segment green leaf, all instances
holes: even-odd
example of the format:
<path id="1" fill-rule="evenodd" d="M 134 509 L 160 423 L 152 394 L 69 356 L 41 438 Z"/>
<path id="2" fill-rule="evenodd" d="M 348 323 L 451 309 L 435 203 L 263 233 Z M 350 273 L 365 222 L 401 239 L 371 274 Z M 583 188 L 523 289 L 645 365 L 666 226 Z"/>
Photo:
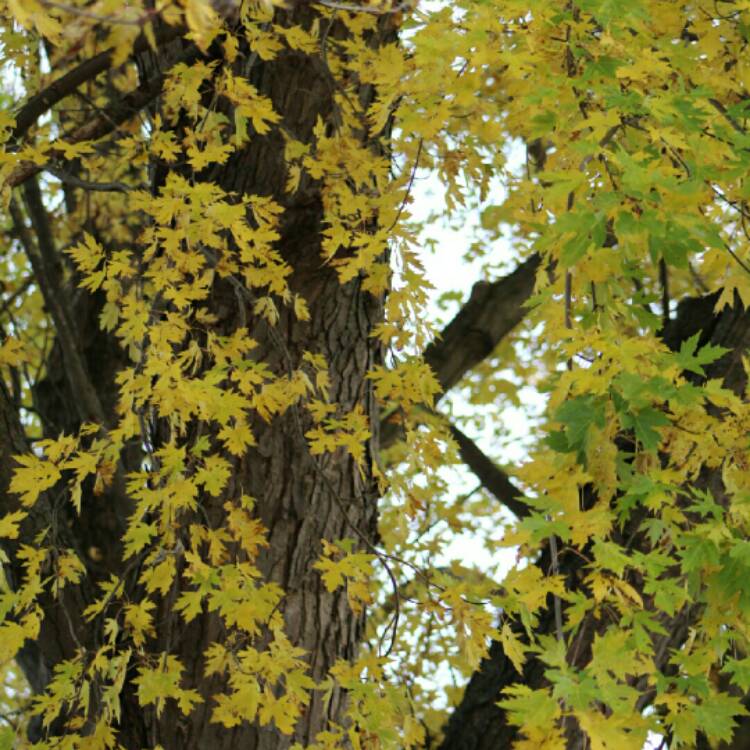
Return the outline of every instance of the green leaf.
<path id="1" fill-rule="evenodd" d="M 573 450 L 569 445 L 565 431 L 559 430 L 550 433 L 545 437 L 544 441 L 554 452 L 565 453 L 570 452 Z"/>
<path id="2" fill-rule="evenodd" d="M 731 558 L 739 560 L 745 565 L 750 568 L 750 541 L 744 540 L 736 540 L 730 550 L 729 555 Z"/>
<path id="3" fill-rule="evenodd" d="M 732 739 L 733 731 L 737 724 L 735 717 L 749 714 L 739 697 L 722 694 L 714 694 L 695 707 L 695 713 L 700 729 L 711 742 L 728 741 Z"/>
<path id="4" fill-rule="evenodd" d="M 507 697 L 497 703 L 499 707 L 507 711 L 510 719 L 515 724 L 537 727 L 551 725 L 559 713 L 559 704 L 545 689 L 533 690 L 526 685 L 516 684 L 506 688 L 502 691 Z"/>
<path id="5" fill-rule="evenodd" d="M 732 657 L 728 657 L 727 661 L 722 670 L 723 672 L 731 675 L 731 683 L 739 687 L 744 694 L 750 691 L 750 658 L 744 658 L 739 660 Z"/>
<path id="6" fill-rule="evenodd" d="M 673 356 L 682 369 L 705 377 L 705 372 L 702 366 L 712 363 L 731 350 L 724 347 L 707 344 L 697 352 L 698 342 L 702 332 L 699 332 L 688 339 L 682 342 L 679 352 Z"/>
<path id="7" fill-rule="evenodd" d="M 671 423 L 668 417 L 662 412 L 652 407 L 646 407 L 634 413 L 624 415 L 622 419 L 623 426 L 626 428 L 632 428 L 635 430 L 636 438 L 647 452 L 656 452 L 662 438 L 655 428 L 665 426 Z"/>
<path id="8" fill-rule="evenodd" d="M 591 703 L 599 698 L 599 688 L 593 678 L 583 673 L 576 673 L 571 670 L 562 671 L 554 670 L 548 670 L 544 675 L 554 684 L 553 693 L 554 697 L 562 700 L 573 708 L 579 710 L 584 710 Z"/>
<path id="9" fill-rule="evenodd" d="M 589 247 L 593 242 L 587 233 L 578 233 L 564 245 L 560 254 L 560 262 L 565 267 L 571 267 L 585 255 Z"/>
<path id="10" fill-rule="evenodd" d="M 0 750 L 12 750 L 16 735 L 15 731 L 10 726 L 0 727 Z"/>
<path id="11" fill-rule="evenodd" d="M 565 425 L 564 433 L 568 449 L 577 451 L 582 457 L 585 453 L 586 442 L 590 428 L 595 426 L 601 429 L 605 423 L 605 415 L 604 402 L 600 397 L 590 396 L 581 396 L 568 400 L 560 406 L 555 415 L 555 419 Z M 554 439 L 559 442 L 559 437 Z"/>
<path id="12" fill-rule="evenodd" d="M 686 573 L 702 569 L 706 566 L 719 564 L 719 551 L 714 542 L 711 540 L 699 535 L 687 535 L 682 538 L 684 548 L 681 554 L 682 560 L 682 570 Z"/>
<path id="13" fill-rule="evenodd" d="M 599 539 L 594 543 L 593 552 L 598 567 L 608 569 L 615 573 L 618 577 L 622 577 L 625 568 L 633 564 L 633 562 L 630 558 L 622 549 L 619 545 L 609 541 Z"/>
<path id="14" fill-rule="evenodd" d="M 564 540 L 570 539 L 571 530 L 569 525 L 564 520 L 552 520 L 538 514 L 534 513 L 521 521 L 519 527 L 530 532 L 533 541 L 537 543 L 543 539 L 547 539 L 551 536 L 557 536 Z"/>

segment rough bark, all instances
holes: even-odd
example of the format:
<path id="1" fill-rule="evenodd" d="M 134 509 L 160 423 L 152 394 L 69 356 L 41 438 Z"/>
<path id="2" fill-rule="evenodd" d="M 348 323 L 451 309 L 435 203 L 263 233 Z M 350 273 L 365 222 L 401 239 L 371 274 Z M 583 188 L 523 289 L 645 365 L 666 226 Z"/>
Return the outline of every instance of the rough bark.
<path id="1" fill-rule="evenodd" d="M 363 470 L 343 451 L 316 460 L 310 456 L 302 433 L 301 416 L 293 411 L 267 424 L 259 419 L 254 422 L 258 445 L 239 464 L 234 479 L 256 498 L 258 514 L 268 532 L 269 546 L 259 562 L 264 577 L 283 586 L 286 631 L 291 641 L 309 654 L 311 677 L 320 681 L 337 659 L 354 657 L 363 632 L 363 617 L 352 613 L 343 590 L 328 594 L 312 565 L 321 552 L 321 539 L 357 538 L 357 530 L 373 540 L 376 532 L 377 495 L 372 476 L 376 439 L 371 442 Z M 285 197 L 284 141 L 278 132 L 252 139 L 247 149 L 233 157 L 216 180 L 227 191 L 274 196 L 285 208 L 279 251 L 293 270 L 289 285 L 309 303 L 310 321 L 302 323 L 284 312 L 275 329 L 281 337 L 260 331 L 258 356 L 280 373 L 300 366 L 304 350 L 323 355 L 329 365 L 331 399 L 347 412 L 359 404 L 375 426 L 378 422 L 377 406 L 366 373 L 380 358 L 380 347 L 369 334 L 382 317 L 382 300 L 362 291 L 360 277 L 342 286 L 334 270 L 321 263 L 320 244 L 323 214 L 319 184 L 304 181 L 292 200 Z M 260 92 L 271 99 L 286 128 L 304 142 L 310 142 L 314 125 L 319 117 L 328 122 L 332 116 L 334 85 L 322 61 L 288 50 L 270 64 L 255 64 L 247 76 Z M 318 691 L 292 738 L 282 738 L 274 728 L 242 727 L 232 732 L 207 723 L 208 707 L 198 712 L 188 737 L 173 736 L 171 747 L 283 748 L 295 741 L 307 743 L 331 721 L 341 720 L 345 697 L 336 691 L 327 705 Z M 286 16 L 286 22 L 310 26 L 314 11 L 300 7 Z M 224 298 L 225 324 L 234 325 L 235 304 Z M 185 659 L 191 655 L 196 670 L 195 640 L 184 638 Z M 208 642 L 210 624 L 201 623 L 203 642 Z"/>
<path id="2" fill-rule="evenodd" d="M 377 494 L 371 471 L 377 446 L 378 411 L 367 372 L 380 358 L 380 343 L 369 335 L 382 316 L 382 300 L 362 290 L 360 277 L 342 286 L 332 266 L 321 263 L 320 249 L 323 209 L 320 185 L 306 177 L 292 199 L 285 193 L 284 140 L 279 132 L 256 137 L 226 165 L 206 176 L 230 192 L 272 196 L 285 208 L 278 249 L 292 269 L 289 286 L 309 304 L 310 320 L 304 323 L 284 311 L 273 330 L 253 313 L 251 299 L 239 297 L 232 285 L 218 280 L 211 294 L 216 333 L 231 333 L 245 319 L 260 347 L 253 352 L 281 376 L 301 365 L 304 351 L 322 355 L 329 364 L 330 398 L 346 412 L 360 405 L 375 431 L 363 467 L 342 451 L 313 459 L 303 436 L 309 425 L 295 408 L 267 423 L 256 415 L 252 425 L 258 444 L 235 464 L 227 495 L 245 493 L 257 499 L 256 512 L 267 530 L 269 544 L 257 563 L 264 577 L 284 588 L 283 611 L 288 638 L 308 654 L 311 677 L 320 681 L 337 659 L 352 659 L 363 634 L 363 616 L 352 613 L 344 590 L 328 594 L 312 564 L 320 557 L 322 539 L 376 536 Z M 125 749 L 162 745 L 165 749 L 286 748 L 296 741 L 305 744 L 342 716 L 346 696 L 338 690 L 327 700 L 317 691 L 292 737 L 283 736 L 275 727 L 245 724 L 231 729 L 210 722 L 211 694 L 221 688 L 221 679 L 205 680 L 202 655 L 207 645 L 224 637 L 220 618 L 205 613 L 186 626 L 172 609 L 173 597 L 160 604 L 158 632 L 148 649 L 177 654 L 186 668 L 185 687 L 196 687 L 207 699 L 187 718 L 168 705 L 161 717 L 139 706 L 132 684 L 126 682 L 118 740 Z M 119 539 L 132 505 L 117 480 L 104 499 L 85 492 L 82 516 L 75 518 L 65 510 L 66 501 L 52 492 L 38 504 L 42 515 L 50 501 L 58 503 L 73 545 L 89 566 L 86 584 L 67 589 L 62 602 L 46 601 L 46 615 L 40 639 L 26 648 L 18 658 L 35 692 L 43 689 L 56 663 L 74 656 L 79 645 L 89 650 L 96 644 L 79 613 L 94 598 L 93 583 L 113 572 L 127 577 L 127 586 L 137 586 L 137 571 L 123 571 Z M 261 62 L 248 50 L 239 63 L 258 92 L 270 98 L 286 129 L 302 142 L 310 142 L 317 118 L 332 118 L 334 85 L 322 60 L 287 50 L 270 63 Z M 113 417 L 114 376 L 124 360 L 113 338 L 97 329 L 102 300 L 90 295 L 71 306 L 69 322 L 107 420 Z M 47 375 L 35 390 L 35 400 L 49 435 L 76 431 L 81 419 L 77 396 L 65 373 L 72 353 L 56 343 L 47 364 Z M 12 454 L 27 449 L 9 394 L 3 393 L 0 480 L 6 489 L 13 469 Z M 153 101 L 164 76 L 153 76 L 117 110 L 124 115 Z M 294 10 L 277 12 L 277 22 L 310 25 L 315 11 L 302 4 Z M 211 522 L 221 524 L 223 499 L 202 499 Z M 141 451 L 134 445 L 131 457 L 124 456 L 118 477 L 138 466 Z M 15 185 L 30 177 L 37 168 L 30 167 L 14 175 Z M 91 544 L 104 551 L 103 559 L 93 560 L 85 550 Z M 195 57 L 195 49 L 186 45 L 176 59 Z M 32 518 L 23 529 L 26 539 L 32 534 Z M 32 726 L 32 739 L 42 737 L 39 725 Z M 378 34 L 391 35 L 386 18 Z M 174 58 L 174 41 L 168 53 Z"/>
<path id="3" fill-rule="evenodd" d="M 297 412 L 269 422 L 254 421 L 258 445 L 236 464 L 233 485 L 258 499 L 257 512 L 268 531 L 270 544 L 259 563 L 265 577 L 285 588 L 284 612 L 289 639 L 308 652 L 312 677 L 320 679 L 336 659 L 355 656 L 364 621 L 352 613 L 342 592 L 328 594 L 311 566 L 320 553 L 320 540 L 363 534 L 374 540 L 378 499 L 370 473 L 379 438 L 374 435 L 363 472 L 342 452 L 314 462 L 307 452 Z M 304 182 L 292 201 L 284 196 L 283 139 L 277 134 L 256 138 L 226 166 L 209 176 L 230 191 L 274 196 L 286 205 L 280 250 L 293 269 L 291 286 L 308 301 L 312 319 L 304 324 L 284 312 L 274 334 L 240 302 L 230 285 L 217 283 L 212 296 L 218 333 L 232 332 L 240 316 L 240 303 L 260 345 L 257 354 L 280 374 L 299 365 L 304 350 L 323 355 L 330 364 L 331 397 L 346 410 L 361 404 L 374 426 L 379 419 L 366 372 L 379 358 L 378 344 L 368 336 L 382 314 L 381 300 L 361 291 L 359 278 L 342 287 L 332 270 L 319 262 L 322 205 L 319 184 Z M 77 548 L 89 567 L 89 582 L 68 592 L 62 602 L 44 601 L 49 606 L 40 639 L 25 646 L 18 658 L 35 691 L 43 689 L 55 664 L 73 655 L 80 644 L 91 648 L 91 638 L 78 613 L 92 599 L 91 583 L 119 570 L 119 539 L 130 505 L 119 481 L 104 498 L 85 496 L 81 518 L 65 518 L 60 526 L 61 542 Z M 339 719 L 346 697 L 338 693 L 327 703 L 317 694 L 293 738 L 282 737 L 273 727 L 243 726 L 228 730 L 210 722 L 210 701 L 185 718 L 168 708 L 160 719 L 139 706 L 131 686 L 126 686 L 119 740 L 127 750 L 160 744 L 165 748 L 286 748 L 294 741 L 306 743 L 331 720 Z M 522 319 L 540 261 L 535 255 L 508 277 L 492 284 L 477 284 L 466 306 L 425 354 L 445 391 L 494 350 L 498 342 Z M 544 668 L 532 659 L 520 676 L 495 642 L 472 680 L 446 728 L 443 749 L 476 750 L 511 746 L 516 734 L 496 704 L 504 687 L 521 680 L 533 688 L 544 684 Z M 309 140 L 316 118 L 330 116 L 333 90 L 323 66 L 298 53 L 288 52 L 272 63 L 254 63 L 246 74 L 262 94 L 269 96 L 289 129 L 301 141 Z M 673 347 L 696 331 L 704 330 L 704 341 L 732 347 L 732 351 L 711 370 L 738 393 L 744 385 L 740 354 L 748 343 L 749 315 L 739 308 L 711 318 L 713 299 L 686 303 L 663 337 Z M 205 680 L 201 655 L 207 645 L 223 636 L 219 619 L 205 614 L 186 627 L 164 602 L 158 619 L 162 624 L 153 646 L 156 651 L 168 645 L 188 668 L 188 686 L 197 686 L 206 696 L 221 687 L 219 679 Z M 84 359 L 107 417 L 112 415 L 115 388 L 112 380 L 122 360 L 114 340 L 97 330 L 101 300 L 79 298 L 73 306 L 73 319 Z M 69 364 L 61 347 L 54 347 L 35 397 L 49 435 L 75 431 L 80 421 L 75 393 L 62 375 Z M 13 470 L 12 455 L 28 449 L 12 398 L 0 382 L 0 487 L 6 488 Z M 467 462 L 490 490 L 509 499 L 509 506 L 520 516 L 526 509 L 507 477 L 487 464 L 468 438 L 457 430 L 453 432 Z M 54 490 L 41 499 L 22 532 L 27 540 L 65 503 Z M 153 79 L 117 109 L 119 121 L 155 100 L 162 79 Z M 574 580 L 580 563 L 576 557 L 561 556 L 561 572 Z M 123 458 L 120 474 L 139 464 L 139 448 L 134 445 L 132 456 Z M 553 632 L 551 607 L 540 617 L 540 632 Z M 103 560 L 91 560 L 85 550 L 94 543 L 106 551 Z M 221 522 L 221 502 L 207 508 L 212 521 Z M 17 185 L 38 170 L 30 166 L 13 177 Z M 287 20 L 298 22 L 313 11 L 302 6 Z M 545 550 L 536 564 L 547 572 L 551 564 Z M 685 623 L 675 623 L 674 637 L 679 641 Z M 10 581 L 21 575 L 10 563 Z M 6 491 L 3 510 L 13 509 Z M 585 662 L 586 646 L 575 657 Z M 12 561 L 15 544 L 7 548 Z"/>

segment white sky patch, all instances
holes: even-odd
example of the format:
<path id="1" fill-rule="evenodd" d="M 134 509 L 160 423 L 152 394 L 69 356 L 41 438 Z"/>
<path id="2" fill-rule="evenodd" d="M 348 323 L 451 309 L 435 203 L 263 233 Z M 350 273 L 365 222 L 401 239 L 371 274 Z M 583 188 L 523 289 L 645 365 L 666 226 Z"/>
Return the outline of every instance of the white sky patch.
<path id="1" fill-rule="evenodd" d="M 479 236 L 480 211 L 469 209 L 451 220 L 441 219 L 428 221 L 431 216 L 444 211 L 444 188 L 436 177 L 417 173 L 412 189 L 413 203 L 408 207 L 413 220 L 426 222 L 422 237 L 422 259 L 428 279 L 433 286 L 428 311 L 430 318 L 441 321 L 439 329 L 453 317 L 470 295 L 472 287 L 478 281 L 496 281 L 506 272 L 488 272 L 489 267 L 513 270 L 519 262 L 510 240 L 506 237 L 493 241 L 491 248 L 483 247 L 483 254 L 469 252 Z M 493 424 L 488 423 L 483 431 L 465 430 L 483 451 L 509 465 L 516 465 L 525 459 L 532 426 L 526 412 L 526 402 L 537 413 L 544 401 L 533 388 L 524 388 L 520 395 L 525 408 L 506 407 L 500 416 L 507 436 L 499 445 Z M 491 553 L 470 534 L 459 534 L 445 550 L 445 562 L 456 559 L 469 566 L 474 565 L 486 571 L 495 570 L 500 577 L 516 562 L 516 551 L 511 549 Z M 456 497 L 470 492 L 477 487 L 478 479 L 466 467 L 447 467 L 442 474 L 449 482 Z M 442 403 L 449 401 L 453 415 L 469 416 L 480 408 L 471 404 L 457 391 L 447 395 Z M 524 162 L 524 148 L 519 144 L 513 144 L 508 152 L 509 166 L 519 168 Z M 486 204 L 500 204 L 505 198 L 505 191 L 499 180 L 492 187 Z M 439 301 L 445 293 L 460 292 L 459 298 Z M 499 536 L 503 531 L 497 527 L 488 531 Z"/>

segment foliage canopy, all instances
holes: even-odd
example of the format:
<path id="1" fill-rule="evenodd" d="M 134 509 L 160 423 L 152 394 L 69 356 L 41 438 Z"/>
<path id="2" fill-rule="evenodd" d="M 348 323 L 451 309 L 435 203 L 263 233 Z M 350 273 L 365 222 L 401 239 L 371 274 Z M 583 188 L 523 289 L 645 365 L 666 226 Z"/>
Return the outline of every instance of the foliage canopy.
<path id="1" fill-rule="evenodd" d="M 655 734 L 671 748 L 744 746 L 750 701 L 750 462 L 748 385 L 750 330 L 750 1 L 462 0 L 452 3 L 237 0 L 1 0 L 2 81 L 0 377 L 0 662 L 4 667 L 0 748 L 461 748 L 639 750 Z M 465 257 L 483 268 L 469 298 L 443 330 L 425 313 L 429 294 L 419 247 L 431 222 L 479 220 Z M 525 462 L 505 472 L 498 464 L 508 406 L 529 410 L 531 388 L 545 397 Z M 458 534 L 497 557 L 505 547 L 518 552 L 510 570 L 451 561 L 450 545 Z M 427 175 L 441 185 L 439 204 L 425 223 L 411 215 L 415 180 Z M 446 466 L 463 464 L 479 479 L 476 492 L 458 495 Z M 482 430 L 494 437 L 487 454 L 466 434 Z M 504 240 L 512 245 L 514 271 L 496 249 Z M 443 395 L 460 392 L 471 417 Z"/>

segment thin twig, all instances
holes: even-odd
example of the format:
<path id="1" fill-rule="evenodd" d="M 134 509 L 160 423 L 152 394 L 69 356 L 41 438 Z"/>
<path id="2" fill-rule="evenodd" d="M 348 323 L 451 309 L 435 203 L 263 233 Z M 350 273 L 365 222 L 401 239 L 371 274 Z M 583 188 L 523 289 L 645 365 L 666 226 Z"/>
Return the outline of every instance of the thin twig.
<path id="1" fill-rule="evenodd" d="M 39 118 L 61 100 L 74 93 L 81 85 L 94 79 L 101 73 L 110 68 L 115 50 L 110 48 L 80 63 L 74 68 L 57 79 L 29 99 L 15 114 L 15 126 L 11 135 L 11 141 L 18 141 Z M 186 32 L 184 27 L 165 26 L 155 30 L 156 43 L 166 43 Z M 149 47 L 149 43 L 145 35 L 140 35 L 133 44 L 133 54 L 138 54 Z"/>
<path id="2" fill-rule="evenodd" d="M 98 140 L 108 134 L 147 105 L 160 94 L 167 74 L 161 71 L 143 85 L 125 95 L 106 110 L 106 114 L 95 118 L 91 121 L 63 135 L 58 141 L 67 145 Z M 19 164 L 6 180 L 6 187 L 15 187 L 41 172 L 45 167 L 30 161 L 24 161 Z M 174 60 L 172 64 L 190 63 L 200 55 L 199 50 L 194 45 L 190 45 Z M 53 144 L 47 154 L 52 158 L 64 158 L 64 152 Z"/>
<path id="3" fill-rule="evenodd" d="M 714 98 L 709 98 L 708 101 L 727 121 L 733 128 L 737 132 L 742 135 L 747 135 L 747 131 L 731 116 L 723 104 L 718 100 Z"/>
<path id="4" fill-rule="evenodd" d="M 403 2 L 391 8 L 381 8 L 373 6 L 359 6 L 354 4 L 333 2 L 332 0 L 317 0 L 316 4 L 323 6 L 330 9 L 355 13 L 366 13 L 374 15 L 386 15 L 399 13 L 412 7 L 412 2 Z"/>
<path id="5" fill-rule="evenodd" d="M 103 23 L 121 25 L 142 27 L 156 16 L 156 11 L 147 9 L 145 13 L 139 17 L 134 19 L 127 19 L 114 14 L 102 15 L 74 6 L 52 0 L 40 0 L 41 4 L 46 7 L 61 10 L 72 15 L 86 18 Z"/>
<path id="6" fill-rule="evenodd" d="M 423 146 L 423 139 L 420 137 L 414 163 L 411 172 L 406 192 L 400 205 L 396 217 L 385 234 L 389 234 L 396 226 L 404 209 L 408 199 L 411 193 L 419 163 Z"/>
<path id="7" fill-rule="evenodd" d="M 670 313 L 669 306 L 670 302 L 669 291 L 669 278 L 667 265 L 663 257 L 659 262 L 659 273 L 662 296 L 662 325 L 665 330 L 670 320 Z"/>
<path id="8" fill-rule="evenodd" d="M 33 275 L 25 279 L 21 286 L 6 299 L 0 307 L 0 315 L 4 314 L 15 302 L 18 298 L 24 294 L 34 282 L 34 278 Z"/>
<path id="9" fill-rule="evenodd" d="M 136 189 L 118 181 L 103 183 L 95 182 L 84 180 L 61 169 L 55 166 L 49 164 L 44 167 L 44 171 L 50 173 L 64 184 L 90 191 L 97 192 L 127 192 Z"/>

